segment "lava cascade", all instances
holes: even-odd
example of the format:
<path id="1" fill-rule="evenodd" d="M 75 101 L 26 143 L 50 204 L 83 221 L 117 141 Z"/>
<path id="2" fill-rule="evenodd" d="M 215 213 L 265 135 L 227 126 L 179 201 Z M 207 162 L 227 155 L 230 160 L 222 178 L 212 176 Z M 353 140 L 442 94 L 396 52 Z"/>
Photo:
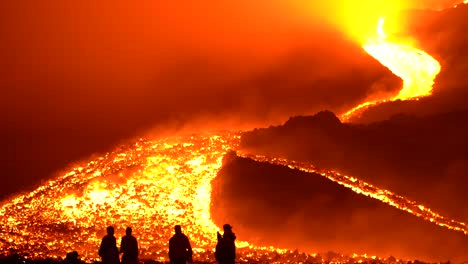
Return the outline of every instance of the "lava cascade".
<path id="1" fill-rule="evenodd" d="M 345 113 L 341 117 L 341 121 L 348 121 L 363 112 L 371 106 L 389 101 L 404 100 L 412 100 L 431 95 L 434 81 L 441 69 L 439 62 L 425 52 L 416 48 L 411 45 L 402 43 L 396 43 L 388 39 L 388 36 L 385 34 L 384 27 L 385 18 L 380 18 L 377 28 L 377 35 L 366 42 L 363 46 L 365 51 L 403 80 L 403 86 L 397 95 L 389 98 L 383 98 L 376 100 L 367 101 L 353 108 Z"/>
<path id="2" fill-rule="evenodd" d="M 195 254 L 195 259 L 203 261 L 212 261 L 218 227 L 212 222 L 210 214 L 211 192 L 211 181 L 217 174 L 222 165 L 222 158 L 230 150 L 238 149 L 240 134 L 225 133 L 219 135 L 176 137 L 153 141 L 141 140 L 131 145 L 120 148 L 101 157 L 73 169 L 61 176 L 44 184 L 31 193 L 19 196 L 9 202 L 3 204 L 0 210 L 1 232 L 0 247 L 2 253 L 10 253 L 10 249 L 35 259 L 40 258 L 64 256 L 68 251 L 77 250 L 84 259 L 90 261 L 98 260 L 97 249 L 105 229 L 109 225 L 115 225 L 117 236 L 124 233 L 125 227 L 132 226 L 140 244 L 142 258 L 163 261 L 167 259 L 167 242 L 172 234 L 173 225 L 180 223 L 191 239 Z M 310 172 L 314 171 L 356 192 L 373 198 L 444 227 L 467 234 L 467 228 L 465 224 L 444 217 L 419 204 L 351 177 L 343 176 L 335 172 L 320 172 L 311 165 L 280 159 L 271 159 L 261 156 L 250 156 L 255 160 L 264 161 Z M 316 254 L 302 254 L 289 250 L 251 245 L 247 242 L 238 242 L 240 260 L 248 261 L 266 261 L 272 263 L 299 262 L 323 262 L 327 260 Z M 344 261 L 351 258 L 371 261 L 378 257 L 336 255 L 335 261 Z"/>

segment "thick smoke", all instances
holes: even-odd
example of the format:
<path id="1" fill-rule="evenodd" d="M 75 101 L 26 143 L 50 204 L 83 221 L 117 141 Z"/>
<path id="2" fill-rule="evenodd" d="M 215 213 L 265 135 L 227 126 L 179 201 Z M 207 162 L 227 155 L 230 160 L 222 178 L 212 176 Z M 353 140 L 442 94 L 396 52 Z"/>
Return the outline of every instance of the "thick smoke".
<path id="1" fill-rule="evenodd" d="M 376 83 L 390 91 L 395 91 L 400 85 L 399 80 L 365 53 L 355 41 L 330 22 L 336 16 L 333 5 L 305 5 L 303 1 L 195 1 L 142 1 L 135 3 L 124 1 L 84 1 L 73 3 L 54 1 L 31 1 L 27 3 L 7 1 L 1 3 L 0 28 L 2 39 L 0 80 L 2 88 L 0 107 L 2 127 L 2 168 L 6 179 L 0 193 L 11 193 L 28 187 L 72 162 L 110 149 L 121 140 L 143 135 L 150 129 L 153 134 L 168 133 L 195 122 L 197 129 L 235 128 L 280 122 L 291 115 L 314 112 L 324 108 L 343 108 L 358 102 L 369 94 Z"/>
<path id="2" fill-rule="evenodd" d="M 136 4 L 125 1 L 83 1 L 72 3 L 55 0 L 45 2 L 36 0 L 27 2 L 3 1 L 0 5 L 0 31 L 2 38 L 0 81 L 2 92 L 0 100 L 2 151 L 2 168 L 8 179 L 0 193 L 10 193 L 21 189 L 48 176 L 69 163 L 109 149 L 121 140 L 151 132 L 157 134 L 176 130 L 196 120 L 195 129 L 224 127 L 248 127 L 281 122 L 289 116 L 315 112 L 324 108 L 343 111 L 375 93 L 376 86 L 388 92 L 395 92 L 401 84 L 398 79 L 362 51 L 359 36 L 373 31 L 376 17 L 399 8 L 424 7 L 421 1 L 373 1 L 369 0 L 301 1 L 218 1 L 208 0 L 192 2 L 180 1 L 140 1 Z M 228 126 L 219 120 L 228 120 Z"/>

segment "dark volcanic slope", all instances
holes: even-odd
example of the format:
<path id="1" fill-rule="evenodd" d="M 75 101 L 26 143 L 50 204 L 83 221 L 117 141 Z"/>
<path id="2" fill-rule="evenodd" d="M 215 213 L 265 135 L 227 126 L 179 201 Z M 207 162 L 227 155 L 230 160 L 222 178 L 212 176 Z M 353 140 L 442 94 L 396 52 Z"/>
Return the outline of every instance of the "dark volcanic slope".
<path id="1" fill-rule="evenodd" d="M 317 174 L 311 174 L 265 163 L 260 163 L 231 154 L 226 159 L 226 164 L 213 182 L 212 207 L 212 214 L 218 226 L 226 222 L 232 224 L 239 238 L 254 242 L 258 245 L 273 245 L 279 247 L 296 248 L 310 252 L 326 252 L 330 250 L 346 254 L 359 253 L 383 256 L 395 255 L 399 257 L 415 258 L 434 261 L 447 260 L 462 260 L 467 258 L 468 236 L 444 229 L 373 199 L 360 195 Z"/>
<path id="2" fill-rule="evenodd" d="M 241 147 L 251 152 L 310 162 L 321 168 L 331 168 L 377 185 L 422 203 L 444 214 L 468 223 L 468 210 L 466 206 L 468 199 L 465 193 L 468 180 L 468 139 L 468 112 L 455 112 L 418 118 L 404 115 L 395 116 L 389 120 L 368 125 L 343 124 L 330 112 L 321 112 L 314 116 L 291 118 L 282 126 L 259 129 L 246 133 L 242 137 Z"/>

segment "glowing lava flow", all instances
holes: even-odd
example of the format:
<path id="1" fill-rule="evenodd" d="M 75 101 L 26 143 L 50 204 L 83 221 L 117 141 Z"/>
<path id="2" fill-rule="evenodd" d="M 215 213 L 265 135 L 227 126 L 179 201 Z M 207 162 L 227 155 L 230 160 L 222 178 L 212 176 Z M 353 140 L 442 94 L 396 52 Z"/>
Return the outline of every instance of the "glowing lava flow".
<path id="1" fill-rule="evenodd" d="M 211 195 L 211 181 L 216 175 L 222 164 L 222 158 L 229 149 L 236 149 L 238 145 L 239 135 L 226 133 L 221 136 L 216 135 L 204 136 L 178 137 L 155 141 L 147 141 L 141 140 L 132 145 L 120 148 L 80 167 L 75 168 L 54 180 L 49 181 L 32 192 L 18 197 L 0 206 L 0 255 L 18 253 L 34 259 L 54 258 L 63 257 L 66 253 L 74 250 L 78 251 L 82 259 L 90 262 L 98 260 L 97 251 L 101 239 L 107 226 L 112 225 L 116 227 L 116 237 L 123 236 L 126 226 L 132 226 L 139 240 L 140 258 L 167 261 L 167 245 L 175 224 L 181 224 L 190 238 L 195 255 L 195 260 L 213 262 L 217 227 L 212 221 L 210 213 Z M 268 247 L 255 247 L 246 242 L 237 242 L 239 260 L 266 263 L 316 263 L 324 261 L 320 255 L 300 253 L 293 251 Z M 367 258 L 362 256 L 352 256 L 357 260 Z"/>
<path id="2" fill-rule="evenodd" d="M 351 189 L 355 192 L 381 201 L 382 202 L 419 217 L 443 227 L 460 232 L 468 236 L 468 225 L 463 222 L 453 220 L 443 216 L 422 205 L 384 189 L 380 189 L 377 187 L 353 177 L 347 176 L 331 170 L 327 171 L 321 170 L 308 163 L 302 162 L 298 162 L 280 158 L 271 158 L 260 155 L 249 155 L 247 154 L 242 156 L 244 156 L 260 162 L 266 162 L 283 166 L 311 173 L 317 173 L 339 184 Z"/>
<path id="3" fill-rule="evenodd" d="M 76 168 L 55 180 L 49 182 L 27 195 L 21 196 L 1 207 L 1 249 L 13 248 L 21 252 L 27 252 L 35 258 L 63 256 L 67 252 L 77 250 L 85 260 L 98 260 L 97 249 L 106 226 L 113 225 L 117 228 L 116 235 L 123 234 L 123 227 L 132 226 L 139 239 L 142 257 L 160 260 L 166 259 L 167 242 L 171 235 L 174 224 L 181 224 L 189 235 L 199 260 L 210 259 L 213 254 L 205 252 L 214 247 L 215 233 L 218 229 L 210 219 L 211 182 L 221 165 L 222 158 L 228 149 L 236 146 L 238 136 L 230 135 L 219 136 L 213 135 L 209 137 L 200 137 L 176 138 L 154 142 L 142 140 L 131 146 L 108 154 L 81 167 Z"/>
<path id="4" fill-rule="evenodd" d="M 32 192 L 18 197 L 0 206 L 0 253 L 10 254 L 16 252 L 27 254 L 32 258 L 60 257 L 73 250 L 78 251 L 84 260 L 93 261 L 98 259 L 97 249 L 105 229 L 109 225 L 115 225 L 118 238 L 124 234 L 124 229 L 128 226 L 133 226 L 135 235 L 139 238 L 142 259 L 167 260 L 167 242 L 172 234 L 173 225 L 181 224 L 191 239 L 197 261 L 212 261 L 217 228 L 212 221 L 210 213 L 211 193 L 211 181 L 217 174 L 222 165 L 222 158 L 228 150 L 238 150 L 239 134 L 226 133 L 219 135 L 178 137 L 154 141 L 141 140 L 132 145 L 120 148 L 46 183 Z M 322 175 L 358 193 L 363 194 L 378 200 L 444 227 L 467 234 L 466 224 L 443 217 L 427 208 L 388 191 L 380 189 L 351 177 L 343 176 L 335 172 L 318 172 Z M 314 263 L 328 261 L 316 254 L 301 254 L 293 251 L 274 248 L 253 246 L 246 242 L 239 242 L 239 259 L 247 262 L 278 263 Z M 318 171 L 311 165 L 280 159 L 270 159 L 260 156 L 253 156 L 256 160 L 265 161 L 311 172 Z M 342 257 L 334 261 L 342 262 L 351 259 L 368 258 L 364 256 Z"/>
<path id="5" fill-rule="evenodd" d="M 378 36 L 369 40 L 363 47 L 368 53 L 389 69 L 396 75 L 403 80 L 403 86 L 398 95 L 391 98 L 386 98 L 379 100 L 365 102 L 353 108 L 345 113 L 341 116 L 341 121 L 348 121 L 365 110 L 370 106 L 389 101 L 415 99 L 426 96 L 431 95 L 435 77 L 440 72 L 441 67 L 438 61 L 425 52 L 415 48 L 409 45 L 397 43 L 393 43 L 388 40 L 383 28 L 384 24 L 384 18 L 380 18 L 377 29 Z"/>

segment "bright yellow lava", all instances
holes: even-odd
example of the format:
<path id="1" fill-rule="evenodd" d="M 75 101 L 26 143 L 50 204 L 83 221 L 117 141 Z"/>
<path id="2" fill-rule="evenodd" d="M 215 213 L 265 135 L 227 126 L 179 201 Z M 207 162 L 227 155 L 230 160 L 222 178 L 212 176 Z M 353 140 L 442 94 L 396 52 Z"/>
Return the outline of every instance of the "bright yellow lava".
<path id="1" fill-rule="evenodd" d="M 117 234 L 123 234 L 123 227 L 132 226 L 138 237 L 143 257 L 164 260 L 167 254 L 165 250 L 175 224 L 181 224 L 190 236 L 195 251 L 201 259 L 211 259 L 211 254 L 205 252 L 214 247 L 215 233 L 218 229 L 210 219 L 211 182 L 221 165 L 222 158 L 228 149 L 235 146 L 238 136 L 228 135 L 221 137 L 214 135 L 207 137 L 176 138 L 154 142 L 148 141 L 140 141 L 127 149 L 110 153 L 81 167 L 75 168 L 67 174 L 40 187 L 28 195 L 21 196 L 2 206 L 0 211 L 3 224 L 1 228 L 2 237 L 6 237 L 1 249 L 12 247 L 24 252 L 28 252 L 36 258 L 62 256 L 67 252 L 76 250 L 87 260 L 98 260 L 96 250 L 106 226 L 113 225 L 117 228 Z"/>
<path id="2" fill-rule="evenodd" d="M 147 141 L 141 140 L 134 144 L 107 154 L 44 184 L 31 193 L 22 195 L 0 206 L 0 254 L 10 254 L 15 251 L 35 259 L 64 257 L 66 253 L 74 250 L 78 251 L 82 259 L 90 262 L 98 260 L 97 249 L 108 225 L 116 227 L 116 237 L 123 236 L 126 226 L 132 226 L 139 241 L 141 258 L 167 262 L 168 239 L 172 236 L 174 225 L 181 224 L 191 241 L 196 261 L 213 261 L 217 227 L 212 221 L 210 213 L 211 195 L 211 181 L 216 175 L 222 164 L 222 158 L 228 150 L 238 148 L 239 134 L 226 133 L 221 135 L 178 137 L 155 141 Z M 269 247 L 255 247 L 246 242 L 237 242 L 239 259 L 275 263 L 284 263 L 286 259 L 295 262 L 323 262 L 319 255 L 299 253 L 293 251 Z"/>
<path id="3" fill-rule="evenodd" d="M 377 36 L 368 40 L 363 47 L 367 52 L 382 64 L 403 80 L 403 86 L 398 95 L 388 98 L 383 98 L 379 100 L 365 102 L 353 108 L 340 116 L 342 121 L 348 121 L 357 116 L 370 106 L 385 102 L 399 100 L 409 100 L 431 95 L 434 80 L 441 69 L 439 62 L 425 52 L 407 44 L 395 43 L 389 40 L 384 31 L 384 18 L 380 18 L 377 28 Z"/>
<path id="4" fill-rule="evenodd" d="M 181 224 L 191 240 L 197 261 L 213 261 L 213 252 L 218 228 L 213 222 L 210 215 L 211 193 L 211 181 L 217 174 L 222 165 L 222 159 L 228 150 L 238 150 L 239 134 L 225 133 L 217 135 L 181 137 L 170 138 L 154 141 L 141 140 L 126 147 L 122 147 L 95 160 L 74 169 L 54 180 L 50 181 L 28 194 L 20 196 L 0 206 L 0 253 L 9 253 L 11 249 L 23 254 L 29 254 L 31 258 L 62 257 L 68 252 L 76 250 L 84 260 L 91 261 L 98 260 L 97 249 L 106 227 L 111 224 L 116 227 L 117 238 L 123 235 L 126 226 L 132 226 L 140 244 L 142 259 L 167 260 L 167 244 L 175 224 Z M 321 172 L 311 165 L 282 159 L 271 159 L 261 156 L 252 156 L 253 159 L 300 169 L 309 172 L 315 172 L 352 190 L 383 202 L 441 226 L 467 234 L 466 224 L 444 217 L 419 204 L 351 177 L 343 176 L 335 172 Z M 299 253 L 294 251 L 274 248 L 253 246 L 246 242 L 238 242 L 239 259 L 249 262 L 256 261 L 274 263 L 325 262 L 320 255 Z M 358 255 L 350 257 L 340 256 L 336 261 L 342 262 L 354 257 L 354 260 L 376 258 Z"/>

